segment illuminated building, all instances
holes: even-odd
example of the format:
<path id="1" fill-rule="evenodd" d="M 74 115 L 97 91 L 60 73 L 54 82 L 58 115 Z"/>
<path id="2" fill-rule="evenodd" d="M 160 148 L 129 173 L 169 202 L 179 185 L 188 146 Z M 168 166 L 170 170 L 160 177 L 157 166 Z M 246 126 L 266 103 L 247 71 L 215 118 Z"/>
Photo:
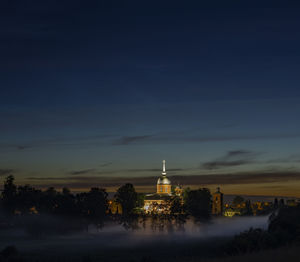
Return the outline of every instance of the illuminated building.
<path id="1" fill-rule="evenodd" d="M 220 192 L 220 188 L 218 187 L 216 192 L 212 195 L 213 200 L 212 203 L 212 214 L 215 215 L 222 215 L 223 213 L 223 193 Z"/>
<path id="2" fill-rule="evenodd" d="M 166 194 L 171 195 L 171 183 L 169 179 L 168 179 L 166 175 L 166 171 L 165 160 L 163 160 L 163 169 L 162 176 L 158 179 L 157 184 L 157 194 Z"/>
<path id="3" fill-rule="evenodd" d="M 241 212 L 238 210 L 236 210 L 232 208 L 229 208 L 225 210 L 224 215 L 226 217 L 232 217 L 236 215 L 239 216 L 241 215 Z"/>
<path id="4" fill-rule="evenodd" d="M 154 194 L 149 194 L 145 196 L 144 205 L 144 211 L 147 213 L 169 213 L 169 209 L 170 207 L 169 203 L 171 199 L 172 195 L 171 188 L 171 181 L 167 178 L 166 171 L 166 163 L 164 159 L 163 161 L 163 170 L 162 175 L 158 178 L 157 183 L 157 192 Z"/>
<path id="5" fill-rule="evenodd" d="M 287 206 L 290 206 L 295 207 L 300 205 L 300 200 L 298 199 L 290 199 L 286 200 L 286 202 Z"/>
<path id="6" fill-rule="evenodd" d="M 108 206 L 107 213 L 109 213 L 115 215 L 122 214 L 122 205 L 119 203 L 114 199 L 113 200 L 109 200 L 108 202 Z"/>
<path id="7" fill-rule="evenodd" d="M 264 215 L 272 212 L 274 207 L 272 202 L 256 201 L 251 206 L 253 213 L 253 215 Z"/>
<path id="8" fill-rule="evenodd" d="M 179 197 L 182 197 L 183 193 L 183 188 L 179 185 L 177 185 L 174 190 L 174 194 Z"/>
<path id="9" fill-rule="evenodd" d="M 181 199 L 181 203 L 183 206 L 183 190 L 180 186 L 176 186 L 173 191 L 171 182 L 167 176 L 166 169 L 166 163 L 163 159 L 163 167 L 161 176 L 158 178 L 156 188 L 156 193 L 146 195 L 144 201 L 144 206 L 143 208 L 145 213 L 150 214 L 157 214 L 161 213 L 166 214 L 170 214 L 171 201 L 176 197 L 178 197 Z M 212 215 L 223 215 L 223 193 L 220 192 L 220 188 L 217 188 L 217 190 L 212 196 L 213 200 L 212 205 Z M 232 216 L 235 214 L 231 213 L 227 216 Z"/>

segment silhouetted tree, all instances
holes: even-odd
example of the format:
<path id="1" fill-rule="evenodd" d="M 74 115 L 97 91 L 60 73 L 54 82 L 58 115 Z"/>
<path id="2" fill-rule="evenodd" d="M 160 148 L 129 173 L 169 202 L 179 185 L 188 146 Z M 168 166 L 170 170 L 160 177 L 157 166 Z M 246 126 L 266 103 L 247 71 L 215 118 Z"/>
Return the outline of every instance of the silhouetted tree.
<path id="1" fill-rule="evenodd" d="M 245 203 L 245 208 L 243 214 L 243 215 L 247 215 L 248 216 L 253 215 L 253 211 L 252 209 L 250 200 L 247 200 Z"/>
<path id="2" fill-rule="evenodd" d="M 300 239 L 300 207 L 283 207 L 274 212 L 270 218 L 268 230 L 258 229 L 251 229 L 241 233 L 239 235 L 235 236 L 233 240 L 228 244 L 226 252 L 231 255 L 241 253 L 247 253 L 260 250 L 274 248 L 285 245 L 295 243 L 299 243 Z"/>
<path id="3" fill-rule="evenodd" d="M 137 207 L 141 207 L 141 209 L 144 205 L 145 194 L 141 193 L 137 193 Z"/>
<path id="4" fill-rule="evenodd" d="M 186 194 L 184 201 L 185 201 L 184 205 L 187 212 L 189 214 L 197 218 L 204 218 L 206 219 L 210 217 L 211 211 L 211 195 L 209 189 L 205 188 L 201 188 L 203 189 L 193 190 L 187 191 Z"/>
<path id="5" fill-rule="evenodd" d="M 295 240 L 300 241 L 300 208 L 299 206 L 295 207 L 289 207 L 285 206 L 285 207 L 280 208 L 277 213 L 277 214 L 270 217 L 270 221 L 268 229 L 268 231 L 274 235 L 276 235 L 279 240 L 284 243 L 295 241 Z"/>
<path id="6" fill-rule="evenodd" d="M 4 182 L 4 188 L 2 194 L 3 207 L 5 211 L 9 214 L 13 214 L 15 210 L 16 206 L 16 200 L 17 188 L 15 184 L 14 183 L 14 176 L 10 175 L 8 176 L 7 176 Z"/>
<path id="7" fill-rule="evenodd" d="M 77 207 L 76 199 L 74 195 L 72 194 L 68 188 L 64 187 L 61 194 L 58 193 L 55 197 L 57 198 L 57 206 L 55 210 L 55 213 L 66 216 L 73 216 L 80 213 Z"/>
<path id="8" fill-rule="evenodd" d="M 55 213 L 55 212 L 58 207 L 58 197 L 59 193 L 56 191 L 54 187 L 50 187 L 44 191 L 42 195 L 41 203 L 40 208 L 42 212 L 49 213 Z"/>
<path id="9" fill-rule="evenodd" d="M 282 206 L 283 208 L 285 204 L 284 199 L 281 198 L 279 201 L 279 205 L 280 209 Z"/>
<path id="10" fill-rule="evenodd" d="M 63 187 L 62 192 L 63 195 L 66 196 L 70 196 L 71 194 L 70 188 L 69 190 L 67 187 Z"/>
<path id="11" fill-rule="evenodd" d="M 176 196 L 176 197 L 173 198 L 170 203 L 171 207 L 170 208 L 171 214 L 181 214 L 183 211 L 183 206 L 181 198 Z"/>
<path id="12" fill-rule="evenodd" d="M 276 197 L 274 200 L 274 209 L 277 209 L 279 207 L 278 200 Z"/>
<path id="13" fill-rule="evenodd" d="M 17 209 L 23 213 L 27 213 L 30 212 L 30 208 L 35 208 L 38 210 L 39 208 L 42 196 L 42 191 L 36 189 L 29 185 L 23 185 L 25 186 L 20 186 L 17 188 L 16 201 L 16 205 Z"/>
<path id="14" fill-rule="evenodd" d="M 248 253 L 261 250 L 270 248 L 272 247 L 276 247 L 276 245 L 273 241 L 273 236 L 266 231 L 259 228 L 254 229 L 250 227 L 250 229 L 235 236 L 232 241 L 230 241 L 227 245 L 225 252 L 226 253 L 230 255 L 236 255 L 242 253 Z"/>
<path id="15" fill-rule="evenodd" d="M 78 214 L 82 216 L 83 217 L 91 219 L 101 220 L 104 218 L 107 207 L 107 197 L 108 195 L 105 189 L 95 188 L 90 188 L 92 189 L 88 192 L 80 193 L 76 195 L 76 203 Z"/>
<path id="16" fill-rule="evenodd" d="M 119 188 L 115 196 L 116 197 L 116 201 L 122 205 L 123 215 L 129 215 L 133 213 L 133 209 L 137 206 L 137 194 L 133 185 L 129 183 L 127 183 Z"/>
<path id="17" fill-rule="evenodd" d="M 235 196 L 235 197 L 232 202 L 235 207 L 239 207 L 237 206 L 243 205 L 241 204 L 245 201 L 243 197 L 239 196 Z"/>
<path id="18" fill-rule="evenodd" d="M 86 196 L 86 203 L 85 203 L 88 210 L 88 214 L 91 218 L 100 219 L 104 218 L 107 207 L 107 197 L 108 195 L 105 189 L 95 188 L 91 188 L 91 189 L 87 195 Z"/>

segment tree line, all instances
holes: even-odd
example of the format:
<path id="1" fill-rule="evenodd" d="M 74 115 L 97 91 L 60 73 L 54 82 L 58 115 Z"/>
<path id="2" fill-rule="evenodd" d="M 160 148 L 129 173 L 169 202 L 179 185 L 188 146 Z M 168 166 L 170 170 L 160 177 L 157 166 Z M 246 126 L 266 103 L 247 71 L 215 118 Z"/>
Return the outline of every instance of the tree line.
<path id="1" fill-rule="evenodd" d="M 108 209 L 109 205 L 108 194 L 104 188 L 94 187 L 87 192 L 83 192 L 74 194 L 66 187 L 59 191 L 52 187 L 45 190 L 37 189 L 29 185 L 24 185 L 16 186 L 14 176 L 11 175 L 5 178 L 3 190 L 1 197 L 1 206 L 8 215 L 37 213 L 61 215 L 82 218 L 99 219 L 103 219 L 109 215 Z M 204 218 L 206 219 L 210 217 L 211 203 L 211 195 L 209 190 L 205 188 L 201 188 L 197 190 L 186 189 L 181 197 L 175 196 L 171 198 L 169 203 L 171 214 L 182 214 L 191 215 L 198 218 Z M 122 206 L 122 216 L 130 216 L 136 214 L 137 209 L 142 210 L 144 194 L 137 193 L 133 185 L 128 183 L 119 188 L 114 196 L 114 200 Z"/>
<path id="2" fill-rule="evenodd" d="M 10 175 L 5 180 L 1 200 L 2 207 L 6 214 L 11 215 L 18 213 L 23 214 L 33 213 L 35 212 L 49 214 L 56 214 L 68 216 L 88 217 L 95 218 L 104 218 L 107 207 L 107 197 L 108 195 L 105 189 L 94 187 L 96 188 L 91 188 L 89 192 L 84 192 L 76 194 L 72 194 L 68 188 L 63 188 L 61 192 L 58 191 L 51 187 L 43 191 L 44 190 L 37 189 L 29 185 L 17 186 L 14 183 L 14 177 Z"/>

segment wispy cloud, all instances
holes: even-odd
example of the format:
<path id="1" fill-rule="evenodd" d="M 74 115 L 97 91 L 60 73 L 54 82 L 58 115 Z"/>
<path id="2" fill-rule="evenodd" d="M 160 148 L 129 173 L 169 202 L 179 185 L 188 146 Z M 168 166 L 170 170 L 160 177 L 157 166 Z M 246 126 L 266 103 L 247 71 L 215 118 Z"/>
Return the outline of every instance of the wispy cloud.
<path id="1" fill-rule="evenodd" d="M 272 172 L 260 171 L 249 173 L 224 174 L 204 175 L 179 175 L 169 176 L 169 177 L 173 184 L 192 185 L 202 187 L 202 186 L 217 185 L 257 184 L 268 183 L 280 182 L 293 181 L 300 181 L 300 172 L 278 172 L 275 170 Z M 122 185 L 125 183 L 131 183 L 138 187 L 145 186 L 156 186 L 157 176 L 137 177 L 110 177 L 88 176 L 70 176 L 68 177 L 28 177 L 28 181 L 43 182 L 45 183 L 38 183 L 39 186 L 44 187 L 54 186 L 57 187 L 62 187 L 67 186 L 71 188 L 89 188 L 97 185 L 101 187 L 117 187 Z"/>
<path id="2" fill-rule="evenodd" d="M 142 176 L 149 175 L 149 173 L 155 173 L 159 175 L 162 170 L 157 168 L 144 168 L 122 169 L 104 170 L 100 170 L 93 168 L 88 168 L 90 169 L 86 169 L 74 170 L 66 173 L 66 175 L 76 175 L 74 176 L 81 175 L 99 175 L 103 178 L 108 175 L 114 175 L 115 177 L 119 175 L 129 175 L 127 174 L 133 175 L 133 174 Z M 172 169 L 168 169 L 168 172 L 173 174 L 180 171 L 182 171 L 185 169 L 177 168 L 170 168 Z M 106 165 L 103 166 L 106 167 Z"/>
<path id="3" fill-rule="evenodd" d="M 234 185 L 243 184 L 257 184 L 266 183 L 281 182 L 285 182 L 288 180 L 300 180 L 300 172 L 275 172 L 258 171 L 256 172 L 247 173 L 225 174 L 206 175 L 192 176 L 174 176 L 173 179 L 177 179 L 180 183 L 186 184 L 197 185 L 209 185 L 214 184 L 225 185 L 230 184 Z"/>
<path id="4" fill-rule="evenodd" d="M 195 143 L 214 142 L 218 142 L 240 140 L 267 140 L 274 139 L 295 138 L 300 137 L 300 133 L 290 134 L 253 134 L 247 135 L 249 134 L 223 135 L 210 135 L 200 134 L 194 135 L 183 133 L 163 133 L 152 135 L 147 134 L 143 135 L 130 136 L 126 136 L 111 140 L 113 145 L 121 145 L 140 144 L 161 143 L 165 144 L 172 143 Z"/>
<path id="5" fill-rule="evenodd" d="M 254 159 L 254 158 L 259 154 L 254 152 L 243 150 L 236 150 L 234 151 L 229 151 L 225 156 L 215 159 L 217 160 L 207 162 L 202 164 L 201 167 L 209 170 L 222 168 L 227 167 L 239 166 L 242 165 L 252 163 Z"/>
<path id="6" fill-rule="evenodd" d="M 27 177 L 28 180 L 35 181 L 61 181 L 59 180 L 63 181 L 66 181 L 70 179 L 71 179 L 73 178 L 63 177 Z"/>
<path id="7" fill-rule="evenodd" d="M 37 140 L 34 140 L 22 143 L 0 143 L 0 150 L 16 150 L 20 151 L 37 148 L 62 147 L 62 148 L 79 147 L 94 147 L 102 145 L 109 146 L 109 145 L 116 146 L 122 146 L 150 144 L 171 144 L 194 143 L 219 142 L 241 140 L 266 140 L 275 139 L 296 138 L 300 137 L 300 133 L 280 134 L 251 134 L 221 135 L 217 135 L 195 134 L 195 130 L 185 131 L 183 130 L 179 132 L 163 132 L 155 134 L 149 134 L 131 135 L 124 136 L 107 134 L 91 136 L 67 137 L 60 137 Z"/>
<path id="8" fill-rule="evenodd" d="M 94 173 L 97 171 L 94 169 L 85 169 L 83 170 L 77 170 L 69 172 L 68 174 L 73 175 L 82 175 Z"/>
<path id="9" fill-rule="evenodd" d="M 112 165 L 112 162 L 107 162 L 100 164 L 99 167 L 106 167 Z"/>
<path id="10" fill-rule="evenodd" d="M 141 142 L 148 140 L 154 137 L 152 136 L 154 135 L 143 135 L 139 136 L 125 136 L 117 139 L 113 141 L 113 144 L 116 145 L 126 145 Z"/>
<path id="11" fill-rule="evenodd" d="M 278 158 L 267 160 L 266 163 L 300 163 L 300 154 L 293 154 L 287 157 Z"/>
<path id="12" fill-rule="evenodd" d="M 108 139 L 110 139 L 114 136 L 104 134 L 102 135 L 89 136 L 67 137 L 58 137 L 48 138 L 37 140 L 32 140 L 27 142 L 21 143 L 10 143 L 12 144 L 4 143 L 0 143 L 0 149 L 5 150 L 24 150 L 38 148 L 64 147 L 89 146 L 98 146 L 102 144 L 109 144 Z"/>

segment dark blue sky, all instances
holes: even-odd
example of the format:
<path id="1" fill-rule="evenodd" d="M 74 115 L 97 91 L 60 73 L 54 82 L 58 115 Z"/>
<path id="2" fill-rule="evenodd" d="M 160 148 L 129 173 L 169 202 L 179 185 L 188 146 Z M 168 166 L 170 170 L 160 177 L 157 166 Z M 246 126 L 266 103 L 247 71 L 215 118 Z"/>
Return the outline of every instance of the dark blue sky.
<path id="1" fill-rule="evenodd" d="M 300 5 L 295 1 L 249 4 L 233 1 L 216 1 L 209 5 L 199 5 L 198 1 L 0 1 L 0 89 L 0 170 L 2 175 L 12 172 L 19 178 L 47 182 L 46 178 L 66 178 L 77 172 L 93 177 L 157 176 L 160 172 L 153 172 L 153 168 L 160 168 L 160 162 L 164 157 L 175 175 L 197 175 L 215 173 L 267 172 L 298 171 L 300 158 L 300 88 L 299 67 L 300 59 Z"/>

